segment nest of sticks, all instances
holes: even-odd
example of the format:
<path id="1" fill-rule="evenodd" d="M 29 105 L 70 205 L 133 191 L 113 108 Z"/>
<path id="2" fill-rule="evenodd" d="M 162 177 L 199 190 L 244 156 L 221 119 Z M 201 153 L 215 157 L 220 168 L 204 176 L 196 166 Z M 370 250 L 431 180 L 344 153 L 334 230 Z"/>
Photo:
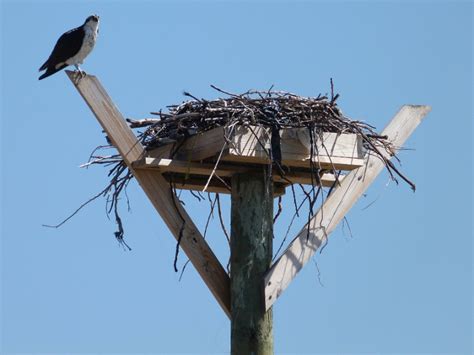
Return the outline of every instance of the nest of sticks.
<path id="1" fill-rule="evenodd" d="M 399 177 L 415 191 L 415 186 L 386 156 L 397 158 L 395 154 L 396 149 L 385 137 L 378 134 L 373 126 L 363 121 L 352 120 L 344 115 L 337 104 L 338 94 L 334 95 L 332 79 L 330 94 L 313 97 L 303 97 L 287 92 L 270 90 L 262 91 L 251 90 L 241 94 L 230 93 L 211 85 L 223 97 L 213 100 L 200 99 L 186 92 L 184 94 L 188 99 L 180 104 L 168 106 L 166 111 L 151 112 L 154 118 L 136 119 L 127 118 L 130 127 L 138 130 L 137 137 L 147 151 L 168 144 L 173 144 L 177 147 L 189 137 L 219 127 L 231 128 L 236 125 L 262 125 L 271 128 L 272 136 L 271 161 L 281 174 L 286 173 L 278 152 L 278 140 L 273 141 L 274 133 L 285 128 L 308 128 L 312 145 L 324 132 L 347 133 L 358 134 L 362 139 L 364 146 L 368 153 L 374 155 L 382 160 L 392 180 L 398 183 Z M 107 211 L 114 214 L 118 227 L 115 236 L 119 242 L 128 247 L 123 238 L 124 232 L 118 209 L 118 204 L 121 196 L 126 194 L 126 187 L 133 177 L 119 154 L 105 155 L 97 153 L 105 148 L 114 148 L 110 146 L 99 146 L 91 155 L 88 163 L 82 166 L 99 165 L 108 166 L 110 180 L 105 189 L 91 199 L 87 203 L 100 196 L 107 197 Z M 293 184 L 291 185 L 296 217 L 305 200 L 309 206 L 308 220 L 314 215 L 313 207 L 318 196 L 325 196 L 322 187 L 314 185 L 308 188 L 300 185 L 306 196 L 300 204 L 296 200 Z M 208 197 L 211 207 L 211 214 L 216 201 Z M 279 200 L 279 207 L 275 217 L 275 221 L 281 211 L 281 200 Z M 202 194 L 192 192 L 195 197 L 201 200 Z M 339 176 L 340 171 L 331 171 L 335 176 Z M 329 188 L 326 195 L 333 189 Z M 173 189 L 172 183 L 169 188 Z"/>
<path id="2" fill-rule="evenodd" d="M 211 85 L 216 91 L 228 97 L 212 100 L 200 99 L 184 91 L 184 95 L 192 98 L 180 104 L 168 106 L 168 112 L 150 112 L 157 117 L 138 120 L 127 118 L 130 128 L 147 128 L 137 136 L 146 149 L 150 150 L 166 144 L 177 144 L 194 135 L 219 127 L 231 128 L 236 125 L 259 125 L 270 127 L 273 133 L 281 129 L 290 128 L 308 128 L 315 141 L 325 132 L 358 134 L 362 139 L 365 149 L 370 153 L 382 159 L 392 179 L 397 182 L 400 177 L 415 191 L 415 185 L 399 171 L 395 165 L 381 152 L 385 151 L 389 156 L 398 159 L 395 154 L 396 148 L 388 141 L 386 136 L 381 136 L 375 131 L 375 127 L 365 122 L 357 120 L 352 120 L 344 115 L 337 104 L 338 94 L 334 95 L 331 79 L 331 96 L 303 97 L 287 92 L 269 90 L 265 91 L 248 91 L 242 94 L 233 94 Z M 273 152 L 272 161 L 278 165 L 280 161 L 279 156 Z"/>

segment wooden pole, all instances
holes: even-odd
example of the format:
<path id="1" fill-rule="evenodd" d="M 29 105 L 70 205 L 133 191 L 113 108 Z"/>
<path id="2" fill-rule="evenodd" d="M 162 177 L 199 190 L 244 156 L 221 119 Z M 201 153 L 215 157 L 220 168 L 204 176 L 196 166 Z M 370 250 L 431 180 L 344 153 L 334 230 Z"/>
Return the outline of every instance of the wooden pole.
<path id="1" fill-rule="evenodd" d="M 262 283 L 263 277 L 270 267 L 272 256 L 273 224 L 273 186 L 268 169 L 271 167 L 264 167 L 262 174 L 236 174 L 232 177 L 231 212 L 231 354 L 235 355 L 246 354 L 256 354 L 260 355 L 273 354 L 272 313 L 272 308 L 265 312 L 264 291 Z"/>

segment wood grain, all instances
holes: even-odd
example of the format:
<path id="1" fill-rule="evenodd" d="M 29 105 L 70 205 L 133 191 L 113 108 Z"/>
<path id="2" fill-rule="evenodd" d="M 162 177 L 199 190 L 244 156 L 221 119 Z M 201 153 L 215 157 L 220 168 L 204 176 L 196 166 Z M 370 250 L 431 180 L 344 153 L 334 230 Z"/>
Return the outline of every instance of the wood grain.
<path id="1" fill-rule="evenodd" d="M 367 158 L 366 165 L 350 172 L 328 198 L 309 223 L 309 239 L 307 232 L 308 224 L 301 230 L 282 255 L 272 266 L 265 276 L 264 281 L 266 310 L 270 308 L 276 300 L 289 285 L 296 275 L 310 259 L 324 242 L 350 209 L 375 179 L 384 167 L 383 161 L 373 156 Z M 406 105 L 402 107 L 382 133 L 382 135 L 387 135 L 390 141 L 397 147 L 401 147 L 425 116 L 430 110 L 429 106 Z"/>
<path id="2" fill-rule="evenodd" d="M 65 71 L 87 104 L 94 114 L 112 142 L 119 152 L 153 205 L 175 237 L 178 238 L 184 221 L 184 227 L 181 247 L 205 282 L 226 314 L 230 317 L 230 279 L 226 272 L 189 216 L 181 205 L 170 191 L 169 184 L 158 171 L 146 170 L 135 170 L 131 163 L 144 157 L 144 149 L 128 126 L 123 117 L 99 81 L 95 76 L 88 75 L 75 84 L 74 72 Z"/>
<path id="3" fill-rule="evenodd" d="M 198 161 L 217 156 L 223 148 L 222 161 L 228 161 L 236 163 L 253 164 L 269 164 L 268 151 L 270 147 L 270 137 L 269 128 L 254 126 L 249 127 L 243 126 L 237 126 L 233 132 L 226 131 L 224 127 L 220 127 L 198 134 L 187 139 L 179 148 L 172 158 L 187 161 Z M 364 165 L 364 151 L 361 137 L 355 134 L 339 134 L 327 132 L 323 134 L 323 139 L 317 141 L 313 161 L 316 166 L 326 169 L 347 170 L 352 170 Z M 282 164 L 288 167 L 310 168 L 311 164 L 309 132 L 305 129 L 295 128 L 289 128 L 280 130 L 281 142 Z M 171 152 L 175 149 L 175 144 L 169 144 L 146 152 L 149 158 L 170 158 Z M 227 143 L 225 136 L 230 137 Z"/>

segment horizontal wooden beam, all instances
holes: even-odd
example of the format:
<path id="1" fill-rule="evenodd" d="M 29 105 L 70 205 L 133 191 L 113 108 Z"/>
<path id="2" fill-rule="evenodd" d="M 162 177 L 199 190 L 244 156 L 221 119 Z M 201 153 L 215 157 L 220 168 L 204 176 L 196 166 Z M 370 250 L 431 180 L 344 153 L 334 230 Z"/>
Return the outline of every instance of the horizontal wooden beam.
<path id="1" fill-rule="evenodd" d="M 199 191 L 201 191 L 206 184 L 208 180 L 208 178 L 196 176 L 183 176 L 185 175 L 177 176 L 171 176 L 167 174 L 163 174 L 163 175 L 167 181 L 171 181 L 173 185 L 176 189 Z M 223 194 L 231 194 L 231 190 L 227 187 L 231 187 L 231 178 L 226 178 L 221 180 L 213 178 L 209 184 L 205 192 L 211 192 Z M 286 185 L 276 183 L 274 186 L 274 198 L 281 196 L 285 194 L 285 189 Z"/>
<path id="2" fill-rule="evenodd" d="M 345 215 L 375 179 L 385 166 L 378 157 L 370 156 L 367 160 L 366 165 L 350 172 L 328 197 L 315 215 L 290 244 L 282 256 L 274 263 L 265 276 L 264 281 L 266 309 L 269 309 L 276 300 L 289 285 L 297 274 L 321 246 Z M 402 107 L 382 133 L 398 148 L 402 146 L 424 117 L 430 110 L 430 106 L 421 106 L 407 105 Z M 389 154 L 385 153 L 386 158 L 390 158 Z"/>
<path id="3" fill-rule="evenodd" d="M 190 161 L 184 161 L 175 159 L 157 158 L 145 157 L 145 158 L 135 163 L 134 167 L 143 169 L 150 168 L 162 172 L 173 172 L 185 174 L 191 174 L 208 176 L 213 172 L 215 164 L 194 162 Z M 235 173 L 248 171 L 249 170 L 242 166 L 231 166 L 223 164 L 219 164 L 214 173 L 221 177 L 230 177 Z"/>
<path id="4" fill-rule="evenodd" d="M 180 245 L 226 314 L 230 317 L 230 278 L 187 213 L 171 190 L 169 184 L 162 175 L 152 171 L 134 169 L 132 163 L 144 157 L 145 153 L 144 149 L 99 81 L 95 76 L 88 75 L 76 82 L 74 72 L 65 71 L 102 126 L 112 143 L 117 149 L 153 205 L 177 240 L 182 229 L 182 236 Z"/>
<path id="5" fill-rule="evenodd" d="M 325 169 L 346 170 L 352 170 L 364 165 L 364 150 L 361 137 L 355 134 L 340 134 L 328 132 L 322 133 L 322 137 L 316 134 L 315 139 L 313 157 L 311 157 L 311 146 L 308 128 L 288 128 L 280 130 L 280 144 L 282 165 L 290 167 L 302 167 L 309 168 L 312 160 L 315 166 Z M 270 128 L 261 126 L 236 126 L 235 131 L 226 133 L 229 137 L 229 148 L 223 156 L 222 160 L 250 163 L 259 163 L 264 164 L 270 161 L 268 152 L 271 145 L 271 135 Z"/>
<path id="6" fill-rule="evenodd" d="M 157 158 L 145 157 L 133 164 L 135 169 L 153 169 L 162 173 L 171 172 L 187 175 L 196 175 L 209 176 L 213 173 L 221 178 L 230 177 L 236 173 L 249 173 L 261 171 L 263 168 L 247 165 L 231 165 L 225 162 L 219 163 L 214 172 L 215 164 L 207 163 L 200 163 L 189 161 L 183 161 L 175 159 Z M 309 171 L 297 171 L 287 172 L 283 178 L 277 171 L 273 171 L 273 181 L 275 182 L 287 184 L 291 183 L 296 184 L 303 184 L 307 185 L 316 184 L 316 178 Z M 322 186 L 327 187 L 332 187 L 336 180 L 334 174 L 328 173 L 324 173 L 320 178 Z M 203 186 L 196 186 L 198 190 L 202 190 L 206 182 L 205 181 Z M 338 181 L 342 181 L 343 177 L 341 174 Z"/>
<path id="7" fill-rule="evenodd" d="M 225 148 L 226 144 L 224 127 L 219 127 L 214 129 L 199 133 L 186 139 L 184 142 L 167 144 L 147 151 L 147 157 L 158 158 L 171 158 L 180 160 L 185 161 L 200 161 L 218 155 L 221 150 Z"/>
<path id="8" fill-rule="evenodd" d="M 201 192 L 208 181 L 208 179 L 203 177 L 195 176 L 184 175 L 172 173 L 172 174 L 167 173 L 163 173 L 163 177 L 169 182 L 172 183 L 173 187 L 180 190 L 186 190 L 199 191 Z M 229 179 L 223 180 L 222 181 L 214 177 L 213 177 L 209 183 L 207 187 L 206 192 L 223 194 L 231 194 L 230 184 Z"/>
<path id="9" fill-rule="evenodd" d="M 270 160 L 268 154 L 271 139 L 269 128 L 260 126 L 235 126 L 234 130 L 227 129 L 220 127 L 198 134 L 187 139 L 181 144 L 170 144 L 148 151 L 147 156 L 151 158 L 171 158 L 184 161 L 200 161 L 210 158 L 214 158 L 222 152 L 221 160 L 238 163 L 253 164 L 268 164 Z M 322 139 L 317 137 L 312 161 L 316 167 L 325 169 L 352 170 L 364 164 L 364 150 L 361 137 L 355 134 L 339 134 L 327 132 L 322 134 Z M 309 133 L 306 128 L 287 128 L 280 131 L 281 141 L 280 145 L 282 156 L 282 165 L 289 167 L 302 168 L 311 168 L 311 155 Z"/>

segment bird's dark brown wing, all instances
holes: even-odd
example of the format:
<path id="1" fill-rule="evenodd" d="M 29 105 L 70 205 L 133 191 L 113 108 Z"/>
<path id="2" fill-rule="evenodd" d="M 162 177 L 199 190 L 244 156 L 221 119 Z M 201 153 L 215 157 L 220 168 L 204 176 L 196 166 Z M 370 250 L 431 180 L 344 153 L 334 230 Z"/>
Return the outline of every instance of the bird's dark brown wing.
<path id="1" fill-rule="evenodd" d="M 63 34 L 58 40 L 52 52 L 49 57 L 44 64 L 40 67 L 39 71 L 47 69 L 53 69 L 59 63 L 64 62 L 78 53 L 82 45 L 84 36 L 84 30 L 82 26 L 71 30 Z"/>

